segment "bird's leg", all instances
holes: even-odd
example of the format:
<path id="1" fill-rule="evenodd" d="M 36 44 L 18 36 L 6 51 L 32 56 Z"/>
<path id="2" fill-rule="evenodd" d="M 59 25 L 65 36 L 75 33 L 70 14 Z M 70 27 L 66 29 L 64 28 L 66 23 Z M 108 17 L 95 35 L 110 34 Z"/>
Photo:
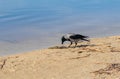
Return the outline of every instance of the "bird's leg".
<path id="1" fill-rule="evenodd" d="M 72 44 L 71 40 L 70 42 L 71 42 L 69 46 L 68 46 L 69 48 Z"/>
<path id="2" fill-rule="evenodd" d="M 75 42 L 75 48 L 77 46 L 77 42 Z"/>

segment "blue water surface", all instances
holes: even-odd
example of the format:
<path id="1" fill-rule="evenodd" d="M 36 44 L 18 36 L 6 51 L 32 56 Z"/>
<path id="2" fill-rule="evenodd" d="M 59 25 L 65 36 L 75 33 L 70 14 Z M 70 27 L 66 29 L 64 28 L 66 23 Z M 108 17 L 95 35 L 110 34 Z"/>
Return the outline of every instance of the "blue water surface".
<path id="1" fill-rule="evenodd" d="M 63 34 L 68 33 L 78 33 L 90 36 L 91 37 L 99 37 L 104 36 L 119 35 L 120 33 L 120 4 L 119 6 L 120 2 L 119 0 L 0 0 L 0 54 L 1 56 L 6 55 L 29 51 L 37 49 L 46 48 L 53 45 L 57 45 L 60 44 L 60 38 Z"/>

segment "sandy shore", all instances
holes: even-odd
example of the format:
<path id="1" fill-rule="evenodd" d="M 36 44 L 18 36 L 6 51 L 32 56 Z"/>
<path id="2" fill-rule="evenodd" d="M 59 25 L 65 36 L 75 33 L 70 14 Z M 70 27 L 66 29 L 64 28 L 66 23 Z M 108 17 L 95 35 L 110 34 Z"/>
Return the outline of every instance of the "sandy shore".
<path id="1" fill-rule="evenodd" d="M 46 49 L 33 51 L 31 52 L 20 54 L 4 57 L 0 57 L 0 79 L 120 79 L 120 36 L 114 36 L 110 37 L 98 38 L 91 39 L 91 40 L 90 44 L 85 43 L 87 42 L 80 43 L 78 47 L 74 48 L 74 47 L 69 48 L 57 46 Z"/>

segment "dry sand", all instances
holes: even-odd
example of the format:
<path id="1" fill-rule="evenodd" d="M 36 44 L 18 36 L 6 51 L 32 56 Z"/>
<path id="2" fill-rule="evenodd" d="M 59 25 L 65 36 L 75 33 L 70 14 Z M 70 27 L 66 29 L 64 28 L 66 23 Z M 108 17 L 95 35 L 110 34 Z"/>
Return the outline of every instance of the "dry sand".
<path id="1" fill-rule="evenodd" d="M 80 43 L 78 47 L 74 48 L 74 47 L 69 48 L 57 46 L 46 49 L 33 51 L 31 52 L 20 54 L 4 57 L 0 57 L 0 79 L 120 79 L 120 36 L 111 36 L 113 37 L 97 38 L 91 39 L 91 40 L 90 44 L 85 43 L 87 42 Z"/>

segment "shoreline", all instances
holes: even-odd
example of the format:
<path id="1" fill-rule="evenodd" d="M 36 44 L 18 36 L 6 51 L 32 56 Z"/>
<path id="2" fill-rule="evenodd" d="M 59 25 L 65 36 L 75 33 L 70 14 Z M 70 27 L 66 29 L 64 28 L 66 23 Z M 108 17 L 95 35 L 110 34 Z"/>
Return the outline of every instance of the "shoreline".
<path id="1" fill-rule="evenodd" d="M 113 79 L 120 78 L 119 73 L 120 75 L 120 70 L 119 72 L 120 66 L 120 36 L 109 36 L 111 37 L 97 38 L 93 38 L 91 39 L 91 43 L 88 45 L 86 42 L 80 43 L 78 45 L 75 49 L 74 46 L 68 48 L 64 46 L 56 46 L 50 47 L 46 49 L 41 49 L 28 52 L 21 53 L 7 56 L 1 57 L 0 58 L 0 78 L 3 79 L 103 79 L 103 77 L 106 79 Z"/>
<path id="2" fill-rule="evenodd" d="M 6 55 L 1 54 L 0 58 L 1 57 L 10 56 L 11 55 L 22 54 L 24 52 L 29 52 L 37 50 L 49 49 L 48 48 L 56 46 L 55 44 L 53 45 L 51 45 L 42 47 L 42 45 L 39 49 L 38 47 L 36 48 L 27 49 L 27 51 L 24 47 L 24 50 L 19 50 L 19 52 L 17 52 L 17 50 L 14 52 L 10 51 L 12 52 L 7 51 L 3 53 L 6 53 Z M 115 37 L 119 35 L 115 35 L 113 36 L 105 36 L 95 37 L 89 38 L 92 39 L 98 39 L 102 38 Z M 61 44 L 58 45 L 61 46 Z M 65 45 L 67 45 L 66 43 Z M 60 42 L 61 42 L 61 41 L 60 40 Z M 63 46 L 64 46 L 64 45 L 63 44 Z M 10 53 L 12 54 L 9 54 Z"/>

